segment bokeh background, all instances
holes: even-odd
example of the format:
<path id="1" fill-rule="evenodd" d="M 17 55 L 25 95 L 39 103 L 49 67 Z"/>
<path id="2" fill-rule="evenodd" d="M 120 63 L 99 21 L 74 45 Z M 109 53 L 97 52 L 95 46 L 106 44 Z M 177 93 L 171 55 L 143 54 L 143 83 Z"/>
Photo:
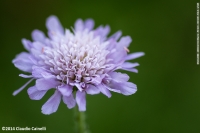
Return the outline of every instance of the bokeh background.
<path id="1" fill-rule="evenodd" d="M 108 24 L 111 26 L 111 34 L 121 29 L 124 35 L 130 35 L 133 41 L 129 48 L 131 52 L 144 51 L 147 55 L 134 61 L 140 63 L 138 74 L 133 73 L 129 73 L 131 77 L 130 81 L 137 84 L 138 90 L 136 94 L 129 96 L 125 96 L 118 94 L 113 94 L 110 99 L 103 95 L 87 95 L 87 122 L 92 133 L 191 133 L 200 133 L 200 67 L 196 63 L 196 1 L 192 0 L 182 1 L 174 0 L 162 1 L 158 0 L 132 1 L 123 0 L 118 2 L 114 0 L 104 1 L 83 0 L 85 1 L 51 0 L 1 0 L 0 3 L 0 95 L 0 127 L 5 126 L 14 126 L 23 127 L 30 126 L 39 127 L 46 126 L 48 133 L 73 133 L 74 129 L 73 116 L 73 110 L 69 110 L 62 102 L 57 112 L 51 115 L 43 115 L 41 112 L 41 107 L 53 92 L 49 91 L 47 95 L 41 100 L 37 101 L 30 100 L 27 94 L 26 89 L 16 96 L 12 97 L 12 92 L 22 86 L 27 80 L 17 76 L 21 73 L 11 62 L 15 55 L 25 50 L 20 42 L 22 38 L 31 39 L 31 32 L 35 29 L 39 29 L 46 32 L 45 22 L 47 17 L 54 15 L 58 16 L 63 26 L 69 28 L 72 26 L 77 18 L 92 18 L 96 21 L 96 26 Z"/>

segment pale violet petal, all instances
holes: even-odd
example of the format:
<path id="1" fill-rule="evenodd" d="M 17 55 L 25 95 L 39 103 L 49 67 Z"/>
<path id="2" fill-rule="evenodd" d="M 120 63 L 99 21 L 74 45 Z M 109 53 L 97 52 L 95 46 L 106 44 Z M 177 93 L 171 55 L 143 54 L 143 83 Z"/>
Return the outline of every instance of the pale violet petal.
<path id="1" fill-rule="evenodd" d="M 79 91 L 83 91 L 83 89 L 79 83 L 75 83 L 74 85 L 78 88 Z"/>
<path id="2" fill-rule="evenodd" d="M 45 95 L 47 91 L 45 90 L 41 90 L 43 91 L 38 90 L 35 86 L 31 86 L 33 87 L 30 87 L 27 91 L 30 98 L 30 99 L 35 100 L 39 100 Z"/>
<path id="3" fill-rule="evenodd" d="M 40 78 L 42 79 L 37 79 L 36 82 L 36 86 L 38 90 L 49 90 L 49 89 L 57 87 L 57 86 L 61 83 L 54 78 L 50 78 L 46 79 L 44 78 Z"/>
<path id="4" fill-rule="evenodd" d="M 32 43 L 30 43 L 32 42 L 28 40 L 23 38 L 22 41 L 22 43 L 25 49 L 29 51 L 30 51 Z"/>
<path id="5" fill-rule="evenodd" d="M 37 60 L 34 56 L 29 56 L 29 60 L 35 65 L 37 65 L 38 61 Z"/>
<path id="6" fill-rule="evenodd" d="M 129 36 L 124 36 L 126 37 L 122 37 L 118 43 L 120 43 L 117 45 L 122 45 L 124 47 L 128 47 L 132 41 L 131 37 Z"/>
<path id="7" fill-rule="evenodd" d="M 56 16 L 50 16 L 48 19 L 47 17 L 46 26 L 48 30 L 53 32 L 57 32 L 61 34 L 64 34 L 64 30 L 60 22 Z"/>
<path id="8" fill-rule="evenodd" d="M 127 52 L 122 48 L 118 47 L 117 46 L 115 50 L 118 52 L 115 52 L 109 53 L 107 57 L 113 59 L 111 62 L 117 65 L 122 65 L 120 64 L 124 63 L 126 55 L 127 57 Z"/>
<path id="9" fill-rule="evenodd" d="M 49 98 L 47 102 L 43 105 L 41 111 L 42 109 L 42 113 L 48 115 L 57 111 L 59 105 L 61 100 L 61 96 L 60 92 L 56 91 L 55 92 L 50 98 Z"/>
<path id="10" fill-rule="evenodd" d="M 73 108 L 76 104 L 76 102 L 73 96 L 73 94 L 72 94 L 68 96 L 63 96 L 63 102 L 66 104 L 69 109 Z"/>
<path id="11" fill-rule="evenodd" d="M 101 93 L 100 92 L 100 90 L 96 87 L 93 85 L 89 84 L 87 88 L 86 89 L 87 94 L 91 94 L 92 95 Z"/>
<path id="12" fill-rule="evenodd" d="M 111 97 L 111 93 L 110 92 L 103 84 L 100 84 L 96 86 L 101 92 L 109 98 Z"/>
<path id="13" fill-rule="evenodd" d="M 56 76 L 51 74 L 52 73 L 46 72 L 42 72 L 41 74 L 43 78 L 48 79 L 52 78 L 56 79 Z"/>
<path id="14" fill-rule="evenodd" d="M 104 75 L 100 76 L 98 75 L 95 77 L 91 78 L 90 84 L 91 83 L 95 85 L 97 85 L 101 83 L 103 78 L 106 76 Z"/>
<path id="15" fill-rule="evenodd" d="M 110 31 L 110 27 L 108 25 L 104 26 L 106 27 L 100 26 L 95 30 L 95 35 L 98 36 L 99 36 L 104 40 Z"/>
<path id="16" fill-rule="evenodd" d="M 129 82 L 123 82 L 125 83 L 120 83 L 119 87 L 120 86 L 121 87 L 120 90 L 122 94 L 126 95 L 130 95 L 134 94 L 137 90 L 137 86 L 133 83 Z"/>
<path id="17" fill-rule="evenodd" d="M 85 22 L 85 28 L 89 29 L 87 30 L 92 30 L 94 26 L 94 21 L 91 19 L 87 19 Z"/>
<path id="18" fill-rule="evenodd" d="M 130 71 L 131 72 L 138 73 L 138 70 L 134 68 L 119 68 L 122 70 Z"/>
<path id="19" fill-rule="evenodd" d="M 33 77 L 37 78 L 41 78 L 46 77 L 44 75 L 50 71 L 46 69 L 45 68 L 36 66 L 33 66 L 32 69 L 32 73 Z"/>
<path id="20" fill-rule="evenodd" d="M 76 94 L 76 101 L 78 105 L 79 109 L 79 111 L 85 111 L 86 109 L 86 103 L 85 92 L 83 91 L 84 92 L 77 91 Z"/>
<path id="21" fill-rule="evenodd" d="M 105 85 L 107 89 L 113 92 L 120 93 L 121 93 L 121 91 L 117 89 L 110 88 L 110 87 Z"/>
<path id="22" fill-rule="evenodd" d="M 83 19 L 78 19 L 75 23 L 75 31 L 82 31 L 84 28 L 84 24 L 82 20 Z"/>
<path id="23" fill-rule="evenodd" d="M 42 31 L 38 30 L 34 30 L 32 33 L 32 38 L 34 41 L 45 42 L 45 38 L 46 38 L 44 33 Z"/>
<path id="24" fill-rule="evenodd" d="M 110 80 L 114 80 L 116 82 L 125 82 L 129 80 L 129 76 L 126 74 L 118 72 L 110 72 L 109 75 L 111 78 Z"/>
<path id="25" fill-rule="evenodd" d="M 113 39 L 117 41 L 120 37 L 121 37 L 122 33 L 123 32 L 119 31 L 113 34 L 113 35 L 109 37 L 109 39 Z"/>
<path id="26" fill-rule="evenodd" d="M 31 75 L 19 74 L 20 77 L 27 78 L 33 78 L 33 76 Z"/>
<path id="27" fill-rule="evenodd" d="M 66 84 L 64 85 L 58 86 L 58 90 L 60 91 L 63 96 L 70 96 L 71 95 L 73 90 L 73 86 Z"/>
<path id="28" fill-rule="evenodd" d="M 132 68 L 140 65 L 138 64 L 140 63 L 134 63 L 128 62 L 124 62 L 122 65 L 123 68 Z"/>
<path id="29" fill-rule="evenodd" d="M 129 82 L 115 82 L 114 80 L 112 81 L 107 85 L 106 86 L 112 89 L 108 89 L 115 92 L 124 94 L 125 95 L 130 95 L 134 94 L 137 90 L 137 86 L 133 83 Z"/>
<path id="30" fill-rule="evenodd" d="M 13 92 L 13 96 L 17 95 L 17 94 L 23 90 L 33 79 L 31 79 L 21 87 Z"/>
<path id="31" fill-rule="evenodd" d="M 31 72 L 32 70 L 32 66 L 33 64 L 29 58 L 30 54 L 25 52 L 21 52 L 23 53 L 18 54 L 14 60 L 12 62 L 15 66 L 16 67 L 21 70 L 27 72 Z"/>
<path id="32" fill-rule="evenodd" d="M 127 55 L 125 58 L 125 60 L 130 60 L 138 58 L 145 55 L 145 53 L 143 52 L 135 52 L 137 53 L 132 53 Z"/>

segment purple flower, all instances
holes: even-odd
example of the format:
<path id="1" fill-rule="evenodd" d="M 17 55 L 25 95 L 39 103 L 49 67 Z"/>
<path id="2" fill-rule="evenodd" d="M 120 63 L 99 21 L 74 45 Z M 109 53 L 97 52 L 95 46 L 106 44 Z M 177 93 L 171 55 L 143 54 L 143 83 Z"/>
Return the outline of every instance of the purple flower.
<path id="1" fill-rule="evenodd" d="M 22 38 L 22 42 L 25 48 L 29 52 L 23 52 L 16 56 L 16 58 L 12 61 L 17 68 L 25 72 L 31 73 L 30 75 L 20 74 L 21 77 L 30 79 L 27 83 L 18 90 L 14 91 L 13 95 L 16 95 L 28 85 L 31 81 L 36 80 L 35 86 L 30 87 L 27 92 L 31 100 L 40 100 L 46 93 L 50 89 L 55 89 L 54 93 L 42 107 L 42 114 L 50 114 L 57 111 L 61 98 L 68 108 L 73 108 L 77 104 L 79 108 L 79 111 L 86 111 L 86 94 L 99 94 L 100 92 L 110 98 L 111 96 L 110 90 L 111 91 L 127 95 L 134 94 L 137 90 L 135 83 L 128 82 L 129 76 L 125 74 L 115 71 L 120 69 L 137 73 L 138 71 L 135 67 L 139 65 L 138 63 L 132 63 L 127 61 L 143 56 L 143 52 L 127 54 L 129 52 L 128 47 L 132 40 L 130 36 L 121 37 L 121 30 L 109 37 L 106 37 L 110 31 L 109 26 L 100 26 L 94 30 L 94 21 L 90 19 L 83 21 L 80 19 L 77 20 L 72 33 L 69 29 L 64 30 L 57 17 L 55 16 L 51 16 L 47 19 L 46 26 L 48 30 L 48 36 L 47 38 L 41 30 L 34 30 L 32 33 L 33 42 Z"/>

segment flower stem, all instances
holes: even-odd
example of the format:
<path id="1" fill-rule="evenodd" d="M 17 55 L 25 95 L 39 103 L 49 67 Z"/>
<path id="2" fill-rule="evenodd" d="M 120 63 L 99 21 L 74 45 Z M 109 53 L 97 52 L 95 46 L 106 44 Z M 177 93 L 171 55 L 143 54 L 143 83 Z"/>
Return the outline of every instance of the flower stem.
<path id="1" fill-rule="evenodd" d="M 74 109 L 75 123 L 75 133 L 90 133 L 88 129 L 87 128 L 86 119 L 85 112 L 81 112 L 78 110 L 78 106 L 77 105 Z"/>

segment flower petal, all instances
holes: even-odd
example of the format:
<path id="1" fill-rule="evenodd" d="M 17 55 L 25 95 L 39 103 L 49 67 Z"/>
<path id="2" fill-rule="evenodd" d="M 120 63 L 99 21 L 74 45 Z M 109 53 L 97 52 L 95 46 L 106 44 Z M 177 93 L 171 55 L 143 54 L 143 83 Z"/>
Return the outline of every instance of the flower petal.
<path id="1" fill-rule="evenodd" d="M 111 83 L 107 86 L 115 90 L 117 90 L 121 91 L 119 92 L 125 95 L 130 95 L 134 94 L 137 90 L 137 86 L 133 83 L 129 82 L 119 82 L 111 81 Z M 114 91 L 116 92 L 118 91 Z"/>
<path id="2" fill-rule="evenodd" d="M 129 36 L 124 36 L 126 37 L 122 37 L 118 43 L 120 44 L 118 45 L 121 45 L 125 47 L 128 47 L 129 45 L 132 41 L 131 37 Z"/>
<path id="3" fill-rule="evenodd" d="M 34 56 L 29 56 L 29 60 L 34 64 L 32 65 L 37 65 L 38 63 L 37 57 L 36 59 Z"/>
<path id="4" fill-rule="evenodd" d="M 134 68 L 121 68 L 119 69 L 124 70 L 132 72 L 138 73 L 138 70 Z"/>
<path id="5" fill-rule="evenodd" d="M 32 43 L 30 43 L 32 42 L 26 39 L 22 39 L 22 43 L 24 47 L 26 50 L 30 51 Z"/>
<path id="6" fill-rule="evenodd" d="M 70 96 L 71 95 L 73 90 L 73 86 L 71 86 L 67 84 L 59 86 L 58 87 L 59 92 L 60 91 L 63 96 Z"/>
<path id="7" fill-rule="evenodd" d="M 83 89 L 79 83 L 75 83 L 74 85 L 78 88 L 78 90 L 82 92 Z"/>
<path id="8" fill-rule="evenodd" d="M 138 64 L 140 63 L 134 63 L 128 62 L 124 62 L 122 65 L 123 68 L 132 68 L 140 65 Z"/>
<path id="9" fill-rule="evenodd" d="M 82 31 L 84 28 L 84 24 L 82 20 L 83 19 L 78 19 L 75 23 L 75 31 Z"/>
<path id="10" fill-rule="evenodd" d="M 40 55 L 43 54 L 43 49 L 45 45 L 46 44 L 44 44 L 41 42 L 33 42 L 32 45 L 31 51 L 30 49 L 32 55 L 37 59 L 41 59 Z"/>
<path id="11" fill-rule="evenodd" d="M 138 58 L 145 55 L 145 53 L 143 52 L 135 52 L 137 53 L 128 54 L 125 59 L 126 60 L 130 60 Z"/>
<path id="12" fill-rule="evenodd" d="M 130 82 L 126 82 L 122 84 L 121 85 L 122 88 L 120 89 L 122 94 L 126 95 L 130 95 L 134 94 L 137 90 L 137 86 L 133 83 Z"/>
<path id="13" fill-rule="evenodd" d="M 73 94 L 69 95 L 71 96 L 63 96 L 63 102 L 66 104 L 69 109 L 73 108 L 76 104 L 76 102 L 73 96 Z"/>
<path id="14" fill-rule="evenodd" d="M 55 92 L 48 100 L 42 107 L 42 113 L 48 115 L 57 111 L 59 105 L 61 100 L 61 96 L 60 92 L 56 91 Z"/>
<path id="15" fill-rule="evenodd" d="M 54 88 L 60 84 L 61 83 L 54 78 L 50 78 L 44 79 L 46 78 L 40 78 L 42 79 L 37 79 L 36 82 L 36 86 L 38 90 L 48 90 L 52 88 Z"/>
<path id="16" fill-rule="evenodd" d="M 17 95 L 17 94 L 23 90 L 33 79 L 31 79 L 21 87 L 13 92 L 13 96 Z"/>
<path id="17" fill-rule="evenodd" d="M 51 16 L 47 19 L 46 24 L 46 26 L 48 30 L 53 32 L 57 32 L 61 34 L 64 34 L 64 30 L 60 22 L 56 16 Z"/>
<path id="18" fill-rule="evenodd" d="M 31 86 L 33 87 L 30 87 L 27 91 L 30 98 L 30 99 L 35 100 L 39 100 L 45 95 L 47 91 L 45 90 L 39 91 L 35 86 Z"/>
<path id="19" fill-rule="evenodd" d="M 27 78 L 32 78 L 34 76 L 31 75 L 19 74 L 20 77 Z"/>
<path id="20" fill-rule="evenodd" d="M 95 95 L 93 94 L 99 94 L 100 92 L 100 90 L 96 87 L 93 85 L 89 84 L 86 90 L 84 90 L 88 93 L 87 94 Z"/>
<path id="21" fill-rule="evenodd" d="M 121 93 L 121 91 L 117 89 L 113 89 L 108 86 L 105 85 L 107 89 L 113 92 L 120 93 Z"/>
<path id="22" fill-rule="evenodd" d="M 45 38 L 46 38 L 43 32 L 39 30 L 34 30 L 32 33 L 32 38 L 34 41 L 45 42 Z"/>
<path id="23" fill-rule="evenodd" d="M 109 76 L 112 78 L 110 79 L 116 82 L 125 82 L 129 80 L 129 76 L 126 74 L 125 74 L 118 72 L 112 72 L 108 74 L 110 75 Z"/>
<path id="24" fill-rule="evenodd" d="M 100 85 L 96 86 L 101 92 L 109 98 L 111 97 L 111 93 L 110 92 L 103 84 L 98 84 Z"/>
<path id="25" fill-rule="evenodd" d="M 110 27 L 108 25 L 104 26 L 106 27 L 100 26 L 95 30 L 95 34 L 96 36 L 100 36 L 102 40 L 103 41 L 106 37 L 110 31 Z"/>
<path id="26" fill-rule="evenodd" d="M 43 77 L 44 73 L 50 72 L 49 71 L 42 67 L 34 66 L 32 68 L 32 73 L 33 77 L 38 78 L 43 78 L 44 76 Z"/>
<path id="27" fill-rule="evenodd" d="M 15 66 L 16 67 L 21 70 L 27 72 L 31 72 L 32 70 L 32 66 L 33 64 L 29 58 L 30 54 L 26 53 L 27 52 L 23 52 L 19 54 L 18 54 L 14 60 L 12 62 Z"/>
<path id="28" fill-rule="evenodd" d="M 91 83 L 95 85 L 97 85 L 101 83 L 103 78 L 106 76 L 104 75 L 100 75 L 102 76 L 97 75 L 97 76 L 92 78 L 90 82 Z"/>
<path id="29" fill-rule="evenodd" d="M 84 92 L 77 91 L 76 96 L 76 101 L 78 105 L 79 109 L 79 111 L 85 111 L 86 109 L 86 103 L 85 92 L 83 91 Z"/>
<path id="30" fill-rule="evenodd" d="M 93 29 L 94 25 L 94 21 L 91 19 L 87 19 L 85 22 L 85 29 L 86 27 L 89 31 Z"/>
<path id="31" fill-rule="evenodd" d="M 115 33 L 111 36 L 110 36 L 108 40 L 113 39 L 117 41 L 120 37 L 121 37 L 122 33 L 123 32 L 119 31 Z"/>
<path id="32" fill-rule="evenodd" d="M 117 46 L 115 49 L 115 51 L 118 51 L 116 52 L 110 52 L 107 57 L 114 60 L 111 61 L 111 62 L 117 65 L 121 65 L 125 60 L 126 55 L 127 57 L 127 52 L 121 47 Z"/>
<path id="33" fill-rule="evenodd" d="M 52 73 L 46 72 L 42 72 L 41 74 L 43 78 L 48 79 L 52 78 L 56 79 L 56 76 L 51 74 Z"/>

